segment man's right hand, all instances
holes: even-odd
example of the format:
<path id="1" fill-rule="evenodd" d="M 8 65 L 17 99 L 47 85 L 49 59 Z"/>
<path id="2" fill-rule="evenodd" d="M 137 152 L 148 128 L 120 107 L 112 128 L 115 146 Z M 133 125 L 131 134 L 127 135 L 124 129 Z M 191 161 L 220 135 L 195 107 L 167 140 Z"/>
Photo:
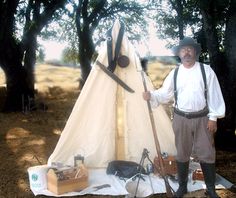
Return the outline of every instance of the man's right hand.
<path id="1" fill-rule="evenodd" d="M 143 99 L 147 101 L 151 99 L 151 95 L 150 91 L 145 91 L 147 92 L 143 92 Z"/>

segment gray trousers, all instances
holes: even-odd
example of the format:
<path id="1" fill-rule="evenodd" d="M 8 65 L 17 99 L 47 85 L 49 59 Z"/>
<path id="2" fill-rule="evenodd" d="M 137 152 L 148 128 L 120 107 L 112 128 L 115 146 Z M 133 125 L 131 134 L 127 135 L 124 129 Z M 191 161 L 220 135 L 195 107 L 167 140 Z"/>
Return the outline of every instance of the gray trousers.
<path id="1" fill-rule="evenodd" d="M 190 157 L 191 156 L 192 156 L 198 160 L 203 163 L 215 163 L 215 153 L 214 138 L 214 134 L 212 133 L 207 129 L 208 117 L 206 116 L 198 118 L 188 119 L 175 113 L 174 112 L 173 123 L 173 128 L 175 135 L 175 143 L 177 151 L 177 153 L 176 160 L 180 162 L 185 162 L 189 161 Z"/>

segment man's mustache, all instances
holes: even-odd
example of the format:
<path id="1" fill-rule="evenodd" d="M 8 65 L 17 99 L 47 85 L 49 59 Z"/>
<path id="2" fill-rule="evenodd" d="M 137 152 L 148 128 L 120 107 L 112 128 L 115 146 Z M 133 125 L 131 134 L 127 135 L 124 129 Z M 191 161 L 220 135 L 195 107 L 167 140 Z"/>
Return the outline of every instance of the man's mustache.
<path id="1" fill-rule="evenodd" d="M 188 58 L 186 59 L 191 58 L 193 57 L 189 54 L 186 54 L 183 58 L 185 59 Z"/>

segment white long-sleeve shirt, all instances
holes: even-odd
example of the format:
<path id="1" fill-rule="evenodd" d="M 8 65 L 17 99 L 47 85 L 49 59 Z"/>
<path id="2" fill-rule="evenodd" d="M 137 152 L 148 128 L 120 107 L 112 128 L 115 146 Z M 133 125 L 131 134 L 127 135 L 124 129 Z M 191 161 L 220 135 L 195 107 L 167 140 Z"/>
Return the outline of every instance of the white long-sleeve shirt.
<path id="1" fill-rule="evenodd" d="M 199 62 L 196 62 L 193 67 L 189 68 L 185 68 L 182 64 L 179 66 L 179 70 L 177 76 L 176 82 L 177 86 L 177 104 L 175 104 L 177 107 L 179 109 L 186 112 L 195 112 L 201 110 L 206 106 L 206 102 L 204 94 L 204 83 L 201 71 Z M 216 75 L 210 66 L 204 64 L 205 74 L 206 72 L 207 90 L 207 100 L 209 111 L 208 118 L 215 121 L 219 118 L 225 117 L 225 105 L 224 101 L 218 80 Z M 150 100 L 152 107 L 156 107 L 160 104 L 168 103 L 169 101 L 173 100 L 174 96 L 174 68 L 168 75 L 164 81 L 162 87 L 159 89 L 151 92 L 151 100 Z"/>

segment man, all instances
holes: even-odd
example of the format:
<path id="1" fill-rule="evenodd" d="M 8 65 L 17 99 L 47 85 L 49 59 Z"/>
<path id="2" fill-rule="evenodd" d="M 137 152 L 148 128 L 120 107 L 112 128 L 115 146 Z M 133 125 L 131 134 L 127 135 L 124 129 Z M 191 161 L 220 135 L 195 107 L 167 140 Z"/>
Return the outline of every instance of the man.
<path id="1" fill-rule="evenodd" d="M 214 135 L 217 129 L 217 119 L 225 116 L 225 105 L 224 101 L 218 80 L 214 72 L 209 65 L 202 64 L 197 61 L 201 50 L 200 46 L 193 38 L 186 37 L 178 43 L 180 44 L 173 48 L 173 53 L 181 58 L 181 65 L 171 71 L 164 81 L 163 85 L 160 89 L 153 91 L 148 91 L 143 93 L 143 98 L 146 100 L 150 100 L 152 107 L 155 107 L 162 103 L 166 103 L 173 99 L 175 100 L 174 107 L 173 128 L 175 135 L 175 142 L 177 150 L 177 157 L 176 155 L 178 177 L 179 187 L 175 194 L 175 197 L 183 197 L 187 192 L 188 173 L 190 156 L 194 153 L 200 163 L 207 189 L 206 193 L 212 198 L 218 197 L 215 191 L 215 158 Z"/>

